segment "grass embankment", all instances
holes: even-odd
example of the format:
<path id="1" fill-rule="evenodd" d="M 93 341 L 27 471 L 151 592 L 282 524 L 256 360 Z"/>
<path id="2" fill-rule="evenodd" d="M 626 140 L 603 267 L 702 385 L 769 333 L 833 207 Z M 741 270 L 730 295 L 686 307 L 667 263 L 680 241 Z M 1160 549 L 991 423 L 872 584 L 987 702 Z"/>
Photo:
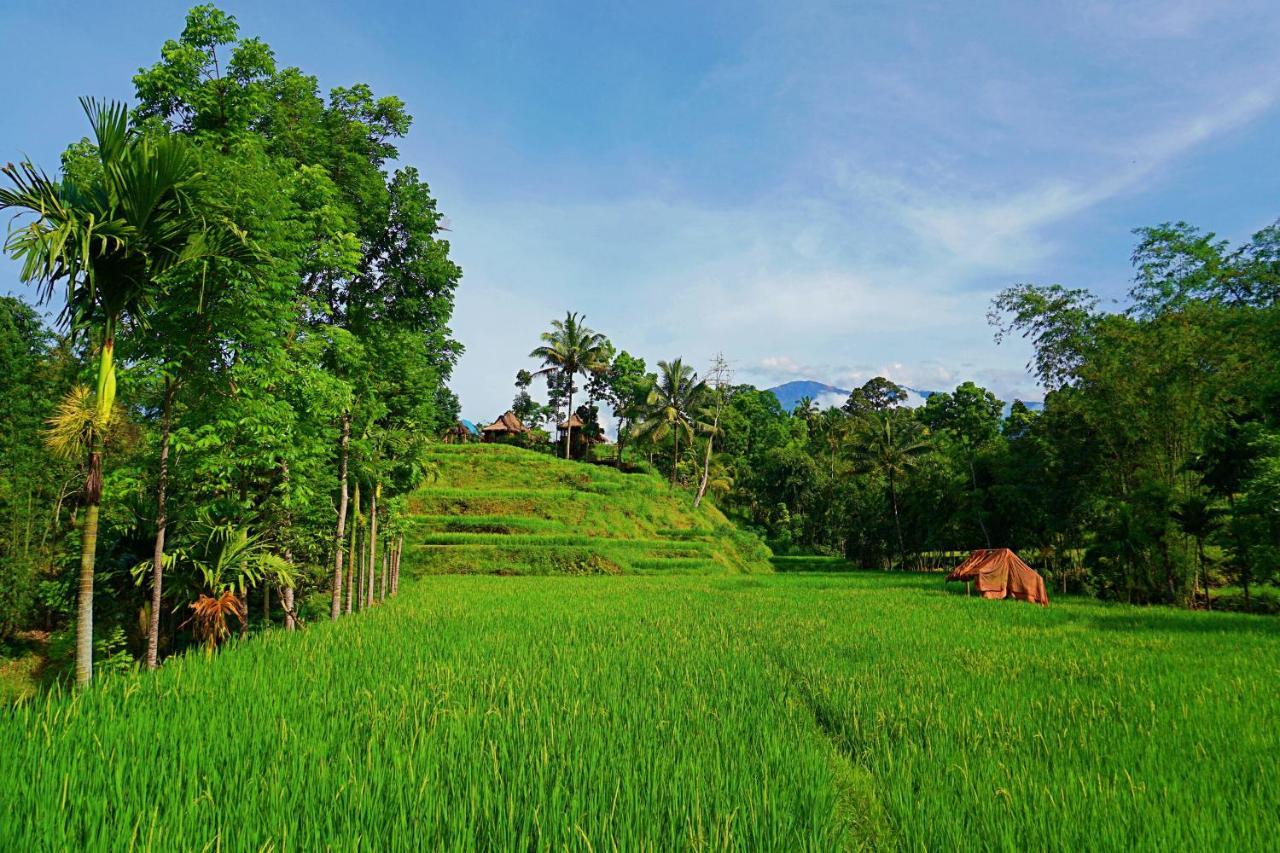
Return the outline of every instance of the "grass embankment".
<path id="1" fill-rule="evenodd" d="M 768 551 L 757 537 L 736 528 L 709 502 L 694 510 L 692 498 L 682 490 L 671 491 L 662 479 L 649 474 L 624 474 L 608 467 L 571 462 L 519 448 L 497 445 L 438 446 L 431 454 L 440 476 L 413 494 L 404 570 L 408 574 L 463 573 L 544 574 L 696 573 L 769 572 Z"/>
<path id="2" fill-rule="evenodd" d="M 176 659 L 154 676 L 114 679 L 80 696 L 30 701 L 0 715 L 0 849 L 353 848 L 835 849 L 866 844 L 908 849 L 1265 849 L 1275 844 L 1275 815 L 1280 812 L 1280 623 L 1266 618 L 1068 602 L 1044 608 L 944 594 L 936 577 L 868 574 L 795 576 L 564 578 L 438 577 L 408 585 L 398 599 L 359 617 L 255 638 L 218 657 Z"/>

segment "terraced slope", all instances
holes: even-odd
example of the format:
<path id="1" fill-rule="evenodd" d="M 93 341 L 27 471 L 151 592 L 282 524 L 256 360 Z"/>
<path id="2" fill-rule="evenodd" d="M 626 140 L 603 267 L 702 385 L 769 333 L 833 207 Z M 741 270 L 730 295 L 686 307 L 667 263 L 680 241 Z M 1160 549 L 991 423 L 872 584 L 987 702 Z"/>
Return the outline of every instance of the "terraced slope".
<path id="1" fill-rule="evenodd" d="M 407 573 L 571 574 L 768 572 L 772 569 L 767 548 L 754 536 L 738 529 L 708 502 L 695 510 L 690 494 L 670 490 L 664 481 L 652 475 L 624 474 L 609 468 L 567 461 L 523 449 L 499 445 L 438 446 L 431 454 L 439 476 L 410 497 L 411 518 L 403 567 Z"/>

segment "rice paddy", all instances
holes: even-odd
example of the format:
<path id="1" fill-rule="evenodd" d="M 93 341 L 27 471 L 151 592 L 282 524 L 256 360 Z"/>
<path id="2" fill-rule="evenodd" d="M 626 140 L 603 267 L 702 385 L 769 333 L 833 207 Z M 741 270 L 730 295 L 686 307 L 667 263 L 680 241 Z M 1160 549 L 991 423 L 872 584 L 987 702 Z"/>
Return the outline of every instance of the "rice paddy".
<path id="1" fill-rule="evenodd" d="M 855 849 L 1275 849 L 1280 799 L 1280 622 L 1263 617 L 1114 606 L 1061 598 L 1048 608 L 970 598 L 945 588 L 939 576 L 855 572 L 844 560 L 774 557 L 753 538 L 659 481 L 499 447 L 439 449 L 437 480 L 414 495 L 404 570 L 417 577 L 387 604 L 336 623 L 317 621 L 300 633 L 271 632 L 232 642 L 221 655 L 174 658 L 156 674 L 112 676 L 85 693 L 14 696 L 0 715 L 0 850 L 542 849 L 838 850 Z"/>
<path id="2" fill-rule="evenodd" d="M 1046 609 L 948 594 L 937 577 L 849 573 L 838 575 L 582 577 L 430 576 L 407 586 L 398 599 L 355 618 L 251 638 L 218 656 L 176 659 L 154 676 L 117 677 L 82 695 L 27 700 L 0 714 L 0 849 L 362 849 L 1000 849 L 1263 849 L 1274 846 L 1280 787 L 1275 768 L 1280 751 L 1280 629 L 1264 617 L 1151 610 L 1066 600 Z"/>

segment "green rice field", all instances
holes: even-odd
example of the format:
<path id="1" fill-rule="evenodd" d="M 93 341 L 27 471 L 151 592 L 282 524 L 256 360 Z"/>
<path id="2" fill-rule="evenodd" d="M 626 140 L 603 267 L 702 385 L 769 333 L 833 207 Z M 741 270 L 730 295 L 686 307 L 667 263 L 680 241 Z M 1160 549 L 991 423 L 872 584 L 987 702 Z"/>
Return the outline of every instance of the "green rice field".
<path id="1" fill-rule="evenodd" d="M 0 850 L 572 849 L 577 850 L 1095 849 L 1206 850 L 1276 849 L 1280 797 L 1280 622 L 1262 617 L 1134 608 L 1063 599 L 1046 609 L 946 592 L 938 577 L 848 572 L 839 574 L 577 577 L 426 576 L 379 609 L 296 633 L 270 632 L 233 645 L 219 656 L 174 658 L 157 675 L 113 678 L 82 694 L 30 698 L 0 713 Z"/>

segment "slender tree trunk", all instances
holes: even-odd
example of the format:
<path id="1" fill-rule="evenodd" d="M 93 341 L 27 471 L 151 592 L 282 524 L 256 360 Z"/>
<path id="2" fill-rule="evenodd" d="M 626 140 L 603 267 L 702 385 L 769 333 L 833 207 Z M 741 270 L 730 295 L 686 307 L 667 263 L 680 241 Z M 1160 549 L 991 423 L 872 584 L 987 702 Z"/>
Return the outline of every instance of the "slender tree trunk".
<path id="1" fill-rule="evenodd" d="M 394 556 L 392 580 L 392 595 L 398 594 L 401 560 L 403 550 L 404 538 L 402 533 L 398 538 Z"/>
<path id="2" fill-rule="evenodd" d="M 98 535 L 99 503 L 95 501 L 86 505 L 81 533 L 81 562 L 79 578 L 76 647 L 76 682 L 78 686 L 87 686 L 92 678 L 93 589 L 94 585 L 94 559 Z M 94 476 L 95 466 L 100 483 L 101 454 L 96 452 L 90 462 L 90 477 Z"/>
<path id="3" fill-rule="evenodd" d="M 295 595 L 293 585 L 287 585 L 280 588 L 280 595 L 286 630 L 295 630 L 297 622 L 293 607 Z M 287 459 L 282 459 L 282 481 L 287 495 L 290 479 L 290 469 Z M 284 525 L 286 533 L 292 530 L 293 524 L 292 512 L 285 506 Z M 291 548 L 286 547 L 282 557 L 292 568 L 293 560 Z M 270 617 L 268 608 L 268 623 Z"/>
<path id="4" fill-rule="evenodd" d="M 95 402 L 100 428 L 95 430 L 91 441 L 84 492 L 85 502 L 85 515 L 81 535 L 81 561 L 78 585 L 78 601 L 76 647 L 76 682 L 78 686 L 87 686 L 92 679 L 93 641 L 93 597 L 95 562 L 103 479 L 103 430 L 109 423 L 115 395 L 116 383 L 114 364 L 114 319 L 108 319 L 104 332 L 100 358 Z"/>
<path id="5" fill-rule="evenodd" d="M 571 436 L 572 432 L 573 400 L 573 374 L 569 374 L 566 422 L 564 458 L 567 460 L 570 459 Z"/>
<path id="6" fill-rule="evenodd" d="M 263 623 L 264 627 L 269 627 L 271 623 L 270 585 L 264 580 L 263 589 Z"/>
<path id="7" fill-rule="evenodd" d="M 678 429 L 673 428 L 673 457 L 670 480 L 670 488 L 674 489 L 676 482 L 679 452 L 679 433 Z"/>
<path id="8" fill-rule="evenodd" d="M 713 420 L 712 431 L 707 440 L 707 447 L 704 459 L 704 466 L 700 483 L 695 500 L 695 509 L 699 507 L 705 495 L 709 479 L 709 468 L 711 459 L 714 436 L 718 429 L 719 410 L 717 409 L 716 414 Z"/>
<path id="9" fill-rule="evenodd" d="M 171 433 L 171 421 L 174 386 L 172 379 L 166 377 L 162 422 L 162 428 L 156 494 L 157 509 L 156 518 L 156 533 L 153 552 L 151 611 L 148 632 L 146 664 L 149 669 L 156 669 L 158 665 L 158 647 L 162 592 L 164 555 L 167 519 L 166 495 Z"/>
<path id="10" fill-rule="evenodd" d="M 388 578 L 390 569 L 389 565 L 390 557 L 390 547 L 386 546 L 383 550 L 381 565 L 381 572 L 379 590 L 379 600 L 385 602 L 387 596 Z"/>
<path id="11" fill-rule="evenodd" d="M 375 575 L 377 571 L 377 552 L 378 534 L 377 525 L 378 521 L 377 514 L 378 510 L 377 503 L 382 485 L 378 482 L 375 486 L 370 503 L 370 522 L 368 540 L 368 571 L 366 600 L 369 607 L 374 604 Z"/>
<path id="12" fill-rule="evenodd" d="M 890 473 L 888 481 L 894 518 L 896 535 L 898 547 L 899 565 L 900 570 L 905 566 L 905 549 L 900 522 L 898 504 L 896 494 L 896 485 L 894 476 Z"/>
<path id="13" fill-rule="evenodd" d="M 992 547 L 990 537 L 983 518 L 981 507 L 978 503 L 975 503 L 975 514 L 988 549 Z M 976 500 L 978 489 L 976 479 L 976 471 L 973 456 L 971 453 L 968 461 L 971 473 L 971 482 Z"/>
<path id="14" fill-rule="evenodd" d="M 355 485 L 351 509 L 352 519 L 351 517 L 348 569 L 349 575 L 346 614 L 354 613 L 358 578 L 357 549 L 357 540 L 361 502 L 359 481 Z"/>
<path id="15" fill-rule="evenodd" d="M 625 418 L 620 418 L 619 423 L 618 438 L 616 450 L 616 458 L 615 467 L 621 470 L 623 462 L 623 453 L 625 436 L 627 421 Z"/>
<path id="16" fill-rule="evenodd" d="M 344 413 L 342 417 L 342 434 L 340 446 L 340 489 L 339 512 L 335 540 L 335 565 L 331 606 L 331 619 L 336 620 L 340 615 L 342 606 L 344 538 L 346 519 L 348 508 L 348 466 L 351 417 L 349 413 Z"/>

